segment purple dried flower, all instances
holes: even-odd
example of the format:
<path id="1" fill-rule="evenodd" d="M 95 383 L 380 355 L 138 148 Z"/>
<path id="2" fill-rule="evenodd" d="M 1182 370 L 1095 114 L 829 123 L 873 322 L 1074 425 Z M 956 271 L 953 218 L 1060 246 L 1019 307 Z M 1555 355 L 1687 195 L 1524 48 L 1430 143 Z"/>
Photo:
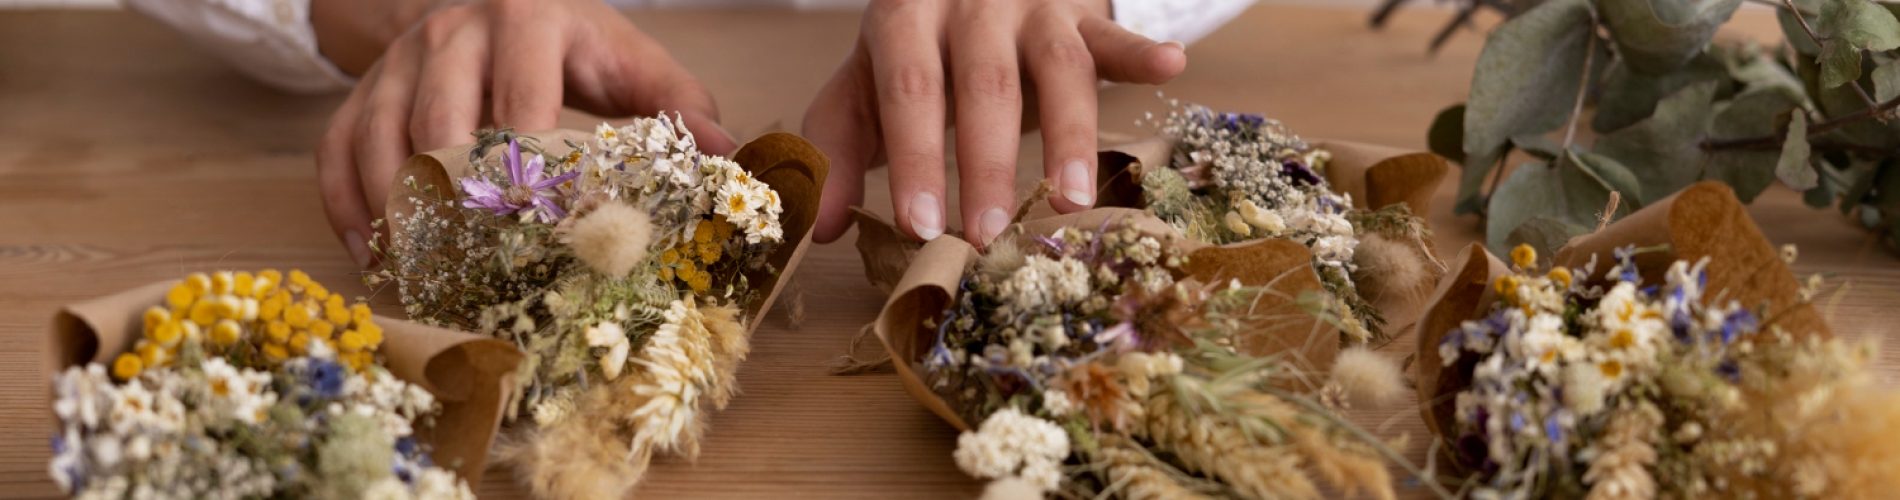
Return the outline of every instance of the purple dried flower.
<path id="1" fill-rule="evenodd" d="M 505 187 L 497 185 L 487 179 L 475 176 L 465 177 L 459 181 L 467 197 L 463 203 L 464 207 L 489 210 L 496 215 L 504 215 L 539 209 L 538 218 L 542 223 L 550 223 L 565 217 L 566 213 L 553 197 L 559 195 L 558 186 L 578 176 L 578 172 L 571 172 L 544 179 L 545 162 L 541 155 L 536 154 L 524 163 L 521 158 L 519 143 L 511 138 L 503 162 L 509 173 L 509 185 Z"/>

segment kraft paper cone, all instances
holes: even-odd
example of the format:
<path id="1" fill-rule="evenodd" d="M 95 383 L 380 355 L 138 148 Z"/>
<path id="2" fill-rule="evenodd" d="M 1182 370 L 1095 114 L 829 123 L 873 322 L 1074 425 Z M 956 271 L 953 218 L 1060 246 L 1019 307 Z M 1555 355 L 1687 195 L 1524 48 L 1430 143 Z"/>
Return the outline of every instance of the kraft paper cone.
<path id="1" fill-rule="evenodd" d="M 757 179 L 773 188 L 780 195 L 783 211 L 780 216 L 786 244 L 780 245 L 767 260 L 772 270 L 747 271 L 746 277 L 756 290 L 763 291 L 761 299 L 745 305 L 748 331 L 755 330 L 786 283 L 780 278 L 792 275 L 810 243 L 810 231 L 814 224 L 829 165 L 828 160 L 816 147 L 797 135 L 776 132 L 767 134 L 742 146 L 731 158 Z M 463 210 L 454 202 L 462 197 L 456 180 L 474 172 L 469 157 L 472 143 L 415 155 L 397 171 L 396 188 L 391 191 L 387 206 L 392 233 L 399 234 L 407 230 L 401 222 L 414 210 L 411 199 L 439 205 L 437 213 L 447 217 L 460 217 Z M 567 143 L 585 144 L 594 138 L 590 133 L 571 130 L 552 130 L 522 136 L 535 139 L 549 152 L 569 151 Z M 413 186 L 403 181 L 414 178 Z"/>
<path id="2" fill-rule="evenodd" d="M 1612 250 L 1626 246 L 1645 247 L 1667 246 L 1667 251 L 1639 254 L 1635 259 L 1646 283 L 1663 283 L 1666 270 L 1675 261 L 1709 258 L 1707 300 L 1735 300 L 1750 308 L 1766 306 L 1769 314 L 1777 317 L 1775 324 L 1795 336 L 1832 334 L 1813 306 L 1799 301 L 1800 284 L 1751 219 L 1731 189 L 1718 182 L 1702 182 L 1648 206 L 1595 233 L 1577 237 L 1560 249 L 1553 262 L 1576 270 L 1596 255 L 1595 275 L 1577 278 L 1601 282 L 1603 274 L 1614 262 Z M 1452 437 L 1455 393 L 1467 389 L 1476 359 L 1445 367 L 1437 348 L 1448 332 L 1463 322 L 1487 315 L 1497 299 L 1491 283 L 1510 269 L 1478 243 L 1471 244 L 1454 261 L 1454 271 L 1441 281 L 1416 329 L 1418 373 L 1415 383 L 1423 415 L 1432 432 L 1448 439 Z"/>
<path id="3" fill-rule="evenodd" d="M 1223 246 L 1209 246 L 1183 238 L 1171 227 L 1141 210 L 1125 208 L 1103 208 L 1024 222 L 1011 226 L 1004 234 L 1047 235 L 1064 226 L 1096 230 L 1116 221 L 1132 221 L 1140 231 L 1163 241 L 1165 246 L 1189 252 L 1184 276 L 1212 285 L 1237 280 L 1246 285 L 1266 287 L 1276 293 L 1261 297 L 1258 308 L 1264 315 L 1288 318 L 1261 325 L 1237 341 L 1235 346 L 1252 355 L 1285 353 L 1318 366 L 1328 366 L 1337 352 L 1337 332 L 1330 325 L 1302 311 L 1296 300 L 1302 294 L 1325 292 L 1310 264 L 1312 257 L 1305 246 L 1286 240 L 1262 240 Z M 971 244 L 955 237 L 942 237 L 920 247 L 905 264 L 906 273 L 896 280 L 889 298 L 872 328 L 887 350 L 907 391 L 934 413 L 962 431 L 972 428 L 960 413 L 928 386 L 921 375 L 921 362 L 935 341 L 936 329 L 924 326 L 941 318 L 953 299 L 965 272 L 981 255 Z M 890 224 L 867 214 L 860 221 L 860 235 L 890 229 Z"/>
<path id="4" fill-rule="evenodd" d="M 415 430 L 418 441 L 431 445 L 433 461 L 451 469 L 470 484 L 479 484 L 487 456 L 487 449 L 499 428 L 503 407 L 512 385 L 509 380 L 523 357 L 512 345 L 504 341 L 379 316 L 374 321 L 385 329 L 385 341 L 380 350 L 392 375 L 430 391 L 441 405 L 441 412 Z M 44 364 L 47 379 L 68 367 L 93 363 L 109 364 L 117 355 L 129 351 L 141 334 L 143 310 L 164 303 L 165 293 L 176 281 L 151 284 L 100 298 L 65 306 L 55 317 Z"/>
<path id="5" fill-rule="evenodd" d="M 1445 160 L 1434 154 L 1348 141 L 1324 140 L 1313 142 L 1315 148 L 1328 151 L 1333 155 L 1323 173 L 1333 192 L 1351 196 L 1357 208 L 1378 209 L 1394 204 L 1406 204 L 1413 214 L 1422 216 L 1431 212 L 1434 192 L 1449 170 Z M 1140 181 L 1145 168 L 1167 168 L 1173 157 L 1174 143 L 1165 137 L 1149 137 L 1129 141 L 1103 149 L 1098 154 L 1098 207 L 1145 208 Z M 1444 268 L 1427 238 L 1408 243 L 1413 254 L 1418 255 L 1427 274 L 1422 282 L 1407 286 L 1396 284 L 1382 291 L 1363 286 L 1359 293 L 1385 315 L 1387 332 L 1400 332 L 1410 329 L 1424 305 L 1425 297 L 1416 291 L 1430 286 L 1440 278 Z"/>

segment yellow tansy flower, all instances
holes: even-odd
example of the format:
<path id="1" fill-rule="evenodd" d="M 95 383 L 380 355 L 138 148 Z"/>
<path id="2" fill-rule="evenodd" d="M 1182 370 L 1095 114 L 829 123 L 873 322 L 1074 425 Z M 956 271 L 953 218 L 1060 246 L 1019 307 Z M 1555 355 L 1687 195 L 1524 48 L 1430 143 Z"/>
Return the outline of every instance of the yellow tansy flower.
<path id="1" fill-rule="evenodd" d="M 312 306 L 306 302 L 300 302 L 287 305 L 284 311 L 284 319 L 292 328 L 305 328 L 309 326 L 313 315 L 311 310 Z"/>
<path id="2" fill-rule="evenodd" d="M 309 326 L 308 330 L 311 336 L 326 340 L 330 340 L 335 332 L 336 325 L 326 320 L 315 320 Z"/>
<path id="3" fill-rule="evenodd" d="M 321 301 L 326 300 L 331 296 L 331 292 L 320 283 L 312 282 L 305 286 L 304 292 L 307 297 Z"/>
<path id="4" fill-rule="evenodd" d="M 235 285 L 233 272 L 225 271 L 219 271 L 211 274 L 211 280 L 210 293 L 214 295 L 221 295 L 230 294 L 234 292 Z"/>
<path id="5" fill-rule="evenodd" d="M 367 345 L 373 348 L 379 346 L 382 342 L 384 338 L 383 328 L 372 322 L 366 322 L 357 324 L 356 331 L 362 335 Z"/>
<path id="6" fill-rule="evenodd" d="M 114 377 L 122 381 L 131 379 L 139 375 L 145 367 L 143 362 L 138 355 L 130 353 L 123 353 L 117 357 L 112 366 L 112 373 Z"/>
<path id="7" fill-rule="evenodd" d="M 145 311 L 142 316 L 143 320 L 143 326 L 142 333 L 149 336 L 156 327 L 172 319 L 169 311 L 163 307 L 159 306 L 152 306 Z"/>
<path id="8" fill-rule="evenodd" d="M 236 344 L 242 337 L 242 330 L 236 321 L 229 319 L 224 319 L 219 321 L 216 325 L 212 327 L 210 336 L 213 343 L 221 347 L 227 347 Z"/>
<path id="9" fill-rule="evenodd" d="M 334 324 L 341 325 L 349 323 L 353 316 L 351 312 L 340 295 L 331 295 L 324 305 L 325 319 Z"/>
<path id="10" fill-rule="evenodd" d="M 678 262 L 680 259 L 680 253 L 675 249 L 666 249 L 660 256 L 660 262 L 665 265 L 671 265 Z"/>
<path id="11" fill-rule="evenodd" d="M 692 279 L 688 281 L 688 283 L 692 290 L 697 293 L 701 293 L 707 291 L 710 287 L 710 276 L 704 273 L 700 273 Z"/>
<path id="12" fill-rule="evenodd" d="M 269 341 L 277 343 L 282 343 L 287 342 L 291 334 L 291 326 L 280 320 L 273 320 L 266 323 L 265 332 Z"/>
<path id="13" fill-rule="evenodd" d="M 722 216 L 716 216 L 715 220 L 716 224 L 714 226 L 716 231 L 715 238 L 722 241 L 730 240 L 733 232 L 737 229 L 735 225 L 731 223 Z"/>
<path id="14" fill-rule="evenodd" d="M 169 361 L 170 355 L 167 350 L 155 343 L 147 342 L 140 342 L 135 350 L 144 366 L 151 367 L 160 367 L 164 365 Z"/>
<path id="15" fill-rule="evenodd" d="M 176 344 L 184 335 L 184 330 L 178 321 L 174 320 L 168 320 L 155 327 L 148 336 L 148 339 L 156 343 L 165 347 L 170 347 Z"/>
<path id="16" fill-rule="evenodd" d="M 1551 280 L 1557 284 L 1560 289 L 1568 290 L 1572 284 L 1573 277 L 1568 269 L 1562 266 L 1558 266 L 1552 268 L 1547 275 Z"/>
<path id="17" fill-rule="evenodd" d="M 197 295 L 201 295 L 210 291 L 211 287 L 211 279 L 207 274 L 200 272 L 189 274 L 182 283 L 189 288 Z"/>
<path id="18" fill-rule="evenodd" d="M 660 271 L 660 277 L 662 281 L 672 281 L 675 277 L 675 270 L 671 267 L 663 267 Z"/>
<path id="19" fill-rule="evenodd" d="M 286 300 L 282 296 L 274 295 L 260 302 L 259 307 L 258 316 L 259 320 L 273 320 L 280 319 L 285 309 Z"/>
<path id="20" fill-rule="evenodd" d="M 719 261 L 722 256 L 723 248 L 718 241 L 709 241 L 699 244 L 699 248 L 700 262 L 709 265 Z"/>
<path id="21" fill-rule="evenodd" d="M 256 292 L 255 286 L 256 282 L 255 277 L 249 272 L 245 271 L 241 271 L 233 274 L 233 293 L 240 297 L 256 297 Z"/>
<path id="22" fill-rule="evenodd" d="M 361 303 L 351 305 L 350 310 L 351 320 L 354 325 L 363 325 L 372 323 L 373 313 L 367 304 Z"/>
<path id="23" fill-rule="evenodd" d="M 1514 264 L 1519 268 L 1528 269 L 1533 267 L 1536 262 L 1537 256 L 1536 250 L 1527 244 L 1520 244 L 1511 251 L 1510 255 Z"/>
<path id="24" fill-rule="evenodd" d="M 306 352 L 312 338 L 305 332 L 300 331 L 292 334 L 288 343 L 289 348 L 294 352 L 301 354 Z"/>
<path id="25" fill-rule="evenodd" d="M 694 242 L 699 243 L 710 241 L 716 236 L 715 231 L 715 225 L 710 220 L 699 220 L 696 226 L 693 238 Z M 743 199 L 735 196 L 741 205 L 741 210 L 743 207 Z"/>
<path id="26" fill-rule="evenodd" d="M 362 333 L 356 330 L 347 330 L 338 336 L 337 345 L 340 350 L 347 353 L 353 353 L 364 349 L 369 346 L 367 340 Z"/>
<path id="27" fill-rule="evenodd" d="M 260 350 L 268 360 L 275 362 L 281 362 L 289 359 L 289 353 L 286 347 L 281 344 L 270 343 L 264 345 Z"/>
<path id="28" fill-rule="evenodd" d="M 312 282 L 308 274 L 299 269 L 292 269 L 289 273 L 289 283 L 297 287 L 308 287 Z"/>
<path id="29" fill-rule="evenodd" d="M 173 287 L 167 292 L 166 301 L 172 308 L 181 310 L 187 309 L 197 300 L 199 293 L 187 284 L 181 282 Z"/>
<path id="30" fill-rule="evenodd" d="M 681 265 L 678 269 L 677 274 L 678 278 L 682 281 L 690 282 L 699 274 L 699 270 L 690 262 Z"/>

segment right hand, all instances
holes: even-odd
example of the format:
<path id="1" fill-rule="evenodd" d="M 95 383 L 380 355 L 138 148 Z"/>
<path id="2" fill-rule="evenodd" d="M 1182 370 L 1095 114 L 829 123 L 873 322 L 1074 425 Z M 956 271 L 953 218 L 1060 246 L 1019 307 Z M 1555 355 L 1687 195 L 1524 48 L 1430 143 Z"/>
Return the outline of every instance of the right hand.
<path id="1" fill-rule="evenodd" d="M 360 51 L 377 44 L 352 44 L 352 26 L 324 21 L 351 17 L 318 13 L 348 11 L 345 4 L 380 3 L 389 0 L 319 0 L 312 17 L 325 54 L 347 71 L 351 61 L 374 60 L 344 104 L 336 112 L 316 151 L 319 184 L 331 226 L 360 266 L 370 267 L 375 258 L 366 245 L 374 233 L 370 221 L 382 216 L 395 171 L 410 155 L 473 141 L 470 133 L 485 125 L 535 131 L 554 128 L 564 103 L 600 116 L 623 116 L 678 112 L 708 154 L 728 154 L 737 144 L 718 124 L 718 112 L 710 93 L 655 40 L 645 35 L 622 14 L 599 0 L 491 0 L 450 4 L 426 12 L 385 46 L 379 57 L 364 58 Z"/>

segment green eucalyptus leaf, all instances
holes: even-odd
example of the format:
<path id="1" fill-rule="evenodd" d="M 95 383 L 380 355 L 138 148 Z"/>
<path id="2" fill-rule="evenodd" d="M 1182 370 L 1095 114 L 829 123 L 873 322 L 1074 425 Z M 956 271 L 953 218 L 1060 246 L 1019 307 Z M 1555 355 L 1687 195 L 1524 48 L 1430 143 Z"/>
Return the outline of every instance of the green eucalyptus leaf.
<path id="1" fill-rule="evenodd" d="M 1594 58 L 1593 66 L 1600 68 L 1608 64 L 1608 49 L 1594 41 L 1594 26 L 1588 0 L 1549 0 L 1500 25 L 1488 37 L 1477 62 L 1464 119 L 1463 149 L 1466 159 L 1459 186 L 1460 213 L 1479 207 L 1484 178 L 1503 156 L 1510 136 L 1553 131 L 1565 124 L 1580 88 L 1585 58 Z"/>
<path id="2" fill-rule="evenodd" d="M 1520 244 L 1528 245 L 1537 251 L 1537 255 L 1548 259 L 1573 238 L 1590 232 L 1591 228 L 1562 220 L 1548 217 L 1532 217 L 1516 227 L 1506 239 L 1505 243 L 1506 247 L 1513 248 Z"/>
<path id="3" fill-rule="evenodd" d="M 1717 55 L 1704 53 L 1692 59 L 1679 70 L 1658 75 L 1636 73 L 1619 60 L 1606 71 L 1592 121 L 1592 129 L 1600 133 L 1606 133 L 1629 126 L 1650 116 L 1660 100 L 1694 83 L 1723 80 L 1730 72 Z M 1790 77 L 1798 87 L 1800 81 Z"/>
<path id="4" fill-rule="evenodd" d="M 1623 60 L 1638 73 L 1663 74 L 1678 69 L 1703 50 L 1719 26 L 1728 20 L 1741 4 L 1741 0 L 1598 0 L 1597 5 Z"/>
<path id="5" fill-rule="evenodd" d="M 1463 148 L 1464 120 L 1466 106 L 1461 103 L 1442 110 L 1434 119 L 1428 132 L 1428 142 L 1429 150 L 1434 153 L 1457 162 L 1463 162 L 1466 158 Z"/>
<path id="6" fill-rule="evenodd" d="M 1900 19 L 1886 9 L 1868 0 L 1834 0 L 1820 3 L 1818 21 L 1812 20 L 1815 30 L 1824 37 L 1845 41 L 1854 47 L 1877 51 L 1883 51 L 1900 48 Z"/>
<path id="7" fill-rule="evenodd" d="M 1886 148 L 1900 148 L 1900 119 L 1886 124 L 1875 120 L 1865 119 L 1850 121 L 1817 139 L 1826 139 L 1832 142 L 1845 142 L 1867 147 Z M 1824 88 L 1816 84 L 1809 88 L 1815 104 L 1827 120 L 1856 113 L 1866 109 L 1867 104 L 1853 87 L 1844 85 L 1832 88 Z M 1820 69 L 1815 61 L 1807 58 L 1797 58 L 1797 71 L 1804 80 L 1813 83 L 1818 82 Z"/>
<path id="8" fill-rule="evenodd" d="M 1812 189 L 1818 185 L 1818 174 L 1809 163 L 1810 145 L 1807 139 L 1807 121 L 1804 113 L 1793 113 L 1783 143 L 1780 157 L 1775 170 L 1776 177 L 1792 188 L 1799 190 Z"/>
<path id="9" fill-rule="evenodd" d="M 1829 40 L 1823 43 L 1820 58 L 1820 86 L 1825 89 L 1831 89 L 1859 79 L 1861 74 L 1861 54 L 1859 49 L 1841 40 Z"/>
<path id="10" fill-rule="evenodd" d="M 1811 56 L 1819 54 L 1821 50 L 1819 45 L 1808 35 L 1792 12 L 1784 8 L 1776 8 L 1777 18 L 1785 39 L 1798 53 Z M 1814 10 L 1804 8 L 1804 12 L 1814 13 Z"/>
<path id="11" fill-rule="evenodd" d="M 1737 51 L 1732 58 L 1725 60 L 1725 65 L 1731 78 L 1744 84 L 1743 92 L 1763 90 L 1771 90 L 1782 93 L 1805 108 L 1812 109 L 1811 99 L 1806 90 L 1806 86 L 1792 70 L 1775 59 L 1770 53 L 1759 51 Z"/>
<path id="12" fill-rule="evenodd" d="M 1719 104 L 1709 128 L 1708 139 L 1712 141 L 1733 140 L 1779 136 L 1780 124 L 1797 108 L 1796 103 L 1784 93 L 1771 89 L 1760 89 L 1742 93 L 1732 100 Z M 1777 163 L 1782 157 L 1777 149 L 1745 148 L 1732 148 L 1708 151 L 1708 166 L 1702 178 L 1722 181 L 1731 186 L 1740 200 L 1751 201 L 1775 181 Z"/>
<path id="13" fill-rule="evenodd" d="M 1571 160 L 1594 180 L 1611 190 L 1620 193 L 1623 203 L 1632 210 L 1641 208 L 1643 204 L 1642 185 L 1633 172 L 1626 166 L 1609 157 L 1589 152 L 1572 153 Z"/>
<path id="14" fill-rule="evenodd" d="M 1537 134 L 1529 134 L 1517 135 L 1510 138 L 1511 143 L 1515 148 L 1523 151 L 1538 159 L 1546 161 L 1553 160 L 1562 153 L 1563 146 L 1546 134 L 1539 133 Z"/>
<path id="15" fill-rule="evenodd" d="M 1608 203 L 1610 188 L 1586 173 L 1573 162 L 1561 160 L 1554 163 L 1530 162 L 1519 165 L 1497 188 L 1490 198 L 1486 220 L 1486 243 L 1493 251 L 1502 254 L 1510 249 L 1509 237 L 1522 225 L 1531 219 L 1540 217 L 1560 220 L 1577 226 L 1594 227 L 1597 215 Z M 1619 209 L 1618 214 L 1626 213 L 1627 209 Z"/>
<path id="16" fill-rule="evenodd" d="M 1871 77 L 1874 84 L 1873 90 L 1876 100 L 1884 102 L 1900 97 L 1900 60 L 1895 60 L 1876 66 L 1871 72 Z"/>
<path id="17" fill-rule="evenodd" d="M 1839 206 L 1840 210 L 1844 215 L 1850 213 L 1856 207 L 1869 200 L 1878 172 L 1885 169 L 1894 169 L 1893 161 L 1889 160 L 1870 168 L 1864 168 L 1857 164 L 1845 170 L 1842 175 L 1847 181 L 1847 187 L 1843 190 Z"/>
<path id="18" fill-rule="evenodd" d="M 1705 82 L 1692 85 L 1662 100 L 1650 117 L 1634 125 L 1603 136 L 1596 144 L 1595 152 L 1613 159 L 1628 167 L 1643 186 L 1640 202 L 1648 204 L 1682 189 L 1701 177 L 1705 155 L 1701 148 L 1701 141 L 1713 115 L 1712 102 L 1718 82 Z"/>

